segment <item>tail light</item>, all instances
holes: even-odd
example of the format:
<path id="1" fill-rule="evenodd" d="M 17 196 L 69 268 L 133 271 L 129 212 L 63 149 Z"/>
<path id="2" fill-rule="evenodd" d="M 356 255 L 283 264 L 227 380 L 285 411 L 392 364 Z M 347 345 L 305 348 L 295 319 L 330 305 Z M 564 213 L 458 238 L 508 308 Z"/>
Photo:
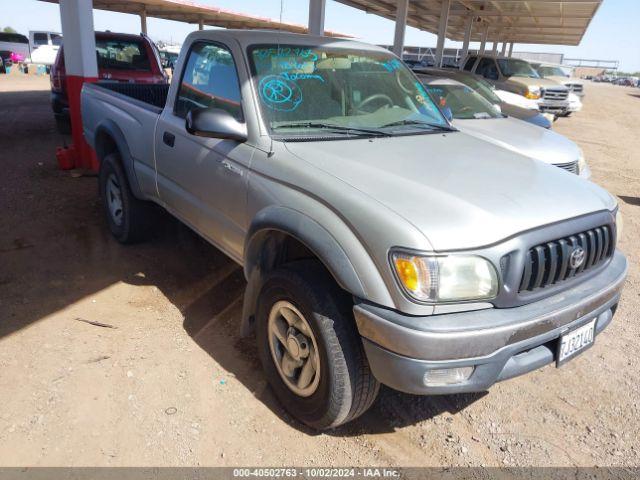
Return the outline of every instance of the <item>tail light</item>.
<path id="1" fill-rule="evenodd" d="M 51 70 L 50 79 L 51 86 L 52 90 L 58 91 L 62 91 L 62 87 L 61 74 L 60 76 L 59 70 L 55 68 Z"/>

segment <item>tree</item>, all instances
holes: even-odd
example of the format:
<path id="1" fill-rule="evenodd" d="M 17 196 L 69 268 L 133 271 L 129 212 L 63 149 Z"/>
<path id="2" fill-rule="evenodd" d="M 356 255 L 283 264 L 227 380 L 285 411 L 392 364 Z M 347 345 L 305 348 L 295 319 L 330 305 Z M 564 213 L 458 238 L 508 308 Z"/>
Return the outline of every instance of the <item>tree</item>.
<path id="1" fill-rule="evenodd" d="M 8 26 L 3 29 L 4 34 L 5 33 L 17 33 L 17 31 L 16 30 L 9 26 Z"/>

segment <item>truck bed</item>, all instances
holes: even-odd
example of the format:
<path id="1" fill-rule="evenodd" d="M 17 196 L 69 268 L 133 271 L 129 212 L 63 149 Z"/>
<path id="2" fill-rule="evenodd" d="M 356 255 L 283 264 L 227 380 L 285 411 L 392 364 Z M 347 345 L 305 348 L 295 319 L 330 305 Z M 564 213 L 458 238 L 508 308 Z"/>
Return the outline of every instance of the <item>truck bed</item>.
<path id="1" fill-rule="evenodd" d="M 170 85 L 168 84 L 147 84 L 120 82 L 100 82 L 96 85 L 109 90 L 157 107 L 162 109 L 166 102 Z"/>
<path id="2" fill-rule="evenodd" d="M 121 155 L 130 156 L 127 166 L 131 164 L 143 195 L 151 197 L 155 194 L 154 146 L 156 124 L 165 104 L 170 85 L 163 85 L 108 82 L 84 84 L 81 96 L 81 104 L 84 136 L 89 144 L 96 149 L 96 132 L 106 128 L 114 139 L 121 139 L 122 143 Z"/>

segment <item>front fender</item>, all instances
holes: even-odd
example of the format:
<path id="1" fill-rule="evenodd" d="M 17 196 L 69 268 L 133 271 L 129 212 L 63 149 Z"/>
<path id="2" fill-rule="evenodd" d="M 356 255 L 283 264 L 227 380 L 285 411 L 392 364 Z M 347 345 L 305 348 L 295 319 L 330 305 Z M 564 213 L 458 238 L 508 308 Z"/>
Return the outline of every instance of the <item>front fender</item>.
<path id="1" fill-rule="evenodd" d="M 299 241 L 318 257 L 342 289 L 359 298 L 366 298 L 381 304 L 388 304 L 392 302 L 383 280 L 376 267 L 362 244 L 353 242 L 354 237 L 347 240 L 348 246 L 343 245 L 329 230 L 315 220 L 301 212 L 286 207 L 272 206 L 264 209 L 257 214 L 251 225 L 246 238 L 244 254 L 244 272 L 248 283 L 244 299 L 242 326 L 241 330 L 243 335 L 250 333 L 252 319 L 256 311 L 257 299 L 264 274 L 277 264 L 278 245 L 271 241 L 269 233 L 280 232 L 292 237 Z"/>

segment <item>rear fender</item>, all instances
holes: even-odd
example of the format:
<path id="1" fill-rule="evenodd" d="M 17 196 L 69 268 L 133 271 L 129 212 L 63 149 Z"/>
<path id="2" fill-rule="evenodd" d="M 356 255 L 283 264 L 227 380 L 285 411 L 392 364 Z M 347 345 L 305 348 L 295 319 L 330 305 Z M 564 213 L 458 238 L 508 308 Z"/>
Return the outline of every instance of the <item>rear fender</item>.
<path id="1" fill-rule="evenodd" d="M 133 194 L 138 199 L 144 200 L 146 196 L 142 193 L 135 171 L 133 157 L 132 157 L 127 143 L 126 138 L 118 125 L 113 120 L 105 119 L 99 124 L 95 130 L 93 142 L 94 148 L 100 161 L 113 151 L 112 141 L 119 154 Z"/>

